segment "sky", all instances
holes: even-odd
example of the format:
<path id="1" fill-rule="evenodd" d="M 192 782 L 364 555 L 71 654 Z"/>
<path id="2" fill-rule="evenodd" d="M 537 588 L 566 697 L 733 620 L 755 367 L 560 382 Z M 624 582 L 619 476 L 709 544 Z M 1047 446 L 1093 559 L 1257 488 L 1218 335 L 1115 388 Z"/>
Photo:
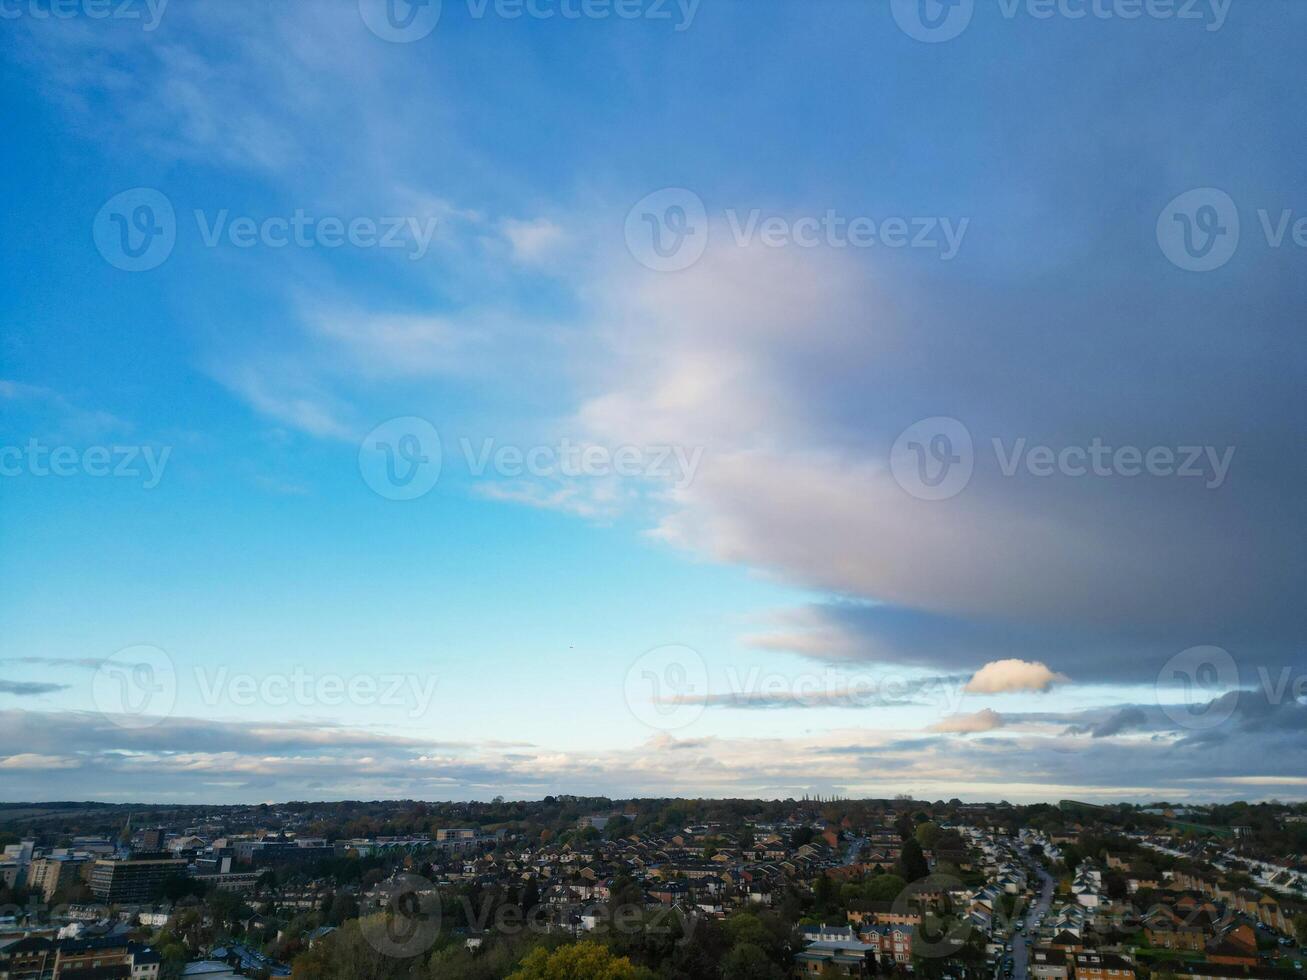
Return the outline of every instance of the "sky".
<path id="1" fill-rule="evenodd" d="M 1295 0 L 358 0 L 197 3 L 191 0 L 0 0 L 0 203 L 0 800 L 253 802 L 291 799 L 836 795 L 1020 801 L 1307 799 L 1307 680 L 1302 431 L 1307 277 L 1307 113 L 1298 97 L 1306 8 Z"/>

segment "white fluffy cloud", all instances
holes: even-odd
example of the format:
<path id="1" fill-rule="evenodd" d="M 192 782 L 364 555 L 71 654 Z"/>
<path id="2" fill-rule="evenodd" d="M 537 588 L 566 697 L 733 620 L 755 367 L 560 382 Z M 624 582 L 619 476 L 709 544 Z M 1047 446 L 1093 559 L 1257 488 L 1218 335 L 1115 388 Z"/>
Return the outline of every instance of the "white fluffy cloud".
<path id="1" fill-rule="evenodd" d="M 929 731 L 940 733 L 977 733 L 990 731 L 1002 727 L 1005 723 L 1003 717 L 992 709 L 987 708 L 971 714 L 956 714 L 929 727 Z"/>
<path id="2" fill-rule="evenodd" d="M 1024 691 L 1047 692 L 1053 684 L 1066 682 L 1070 679 L 1062 674 L 1053 671 L 1043 663 L 1012 658 L 987 663 L 971 677 L 964 690 L 969 693 L 991 694 Z"/>

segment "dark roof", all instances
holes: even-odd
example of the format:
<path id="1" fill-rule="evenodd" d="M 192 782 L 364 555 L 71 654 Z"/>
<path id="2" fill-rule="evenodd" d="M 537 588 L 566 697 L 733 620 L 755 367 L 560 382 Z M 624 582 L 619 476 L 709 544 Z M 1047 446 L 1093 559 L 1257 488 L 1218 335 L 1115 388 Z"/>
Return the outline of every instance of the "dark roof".
<path id="1" fill-rule="evenodd" d="M 1165 966 L 1167 971 L 1180 975 L 1199 976 L 1209 976 L 1241 980 L 1297 980 L 1301 976 L 1293 971 L 1260 966 L 1256 967 L 1228 964 L 1178 962 L 1176 963 L 1157 964 L 1158 970 Z"/>
<path id="2" fill-rule="evenodd" d="M 121 949 L 126 950 L 129 946 L 129 942 L 121 936 L 108 936 L 86 939 L 66 939 L 59 942 L 60 952 L 69 953 L 88 952 L 107 949 Z"/>
<path id="3" fill-rule="evenodd" d="M 37 936 L 26 936 L 0 946 L 0 950 L 7 954 L 46 951 L 53 949 L 56 944 L 50 939 Z"/>

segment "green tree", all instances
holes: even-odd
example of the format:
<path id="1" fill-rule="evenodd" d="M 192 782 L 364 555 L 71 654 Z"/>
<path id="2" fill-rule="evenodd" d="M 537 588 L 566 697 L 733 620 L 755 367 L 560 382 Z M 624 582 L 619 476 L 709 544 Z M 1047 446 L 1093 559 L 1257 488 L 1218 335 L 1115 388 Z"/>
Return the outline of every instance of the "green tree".
<path id="1" fill-rule="evenodd" d="M 761 948 L 751 943 L 742 943 L 732 947 L 722 961 L 722 980 L 783 980 L 785 973 L 780 967 L 770 960 Z"/>
<path id="2" fill-rule="evenodd" d="M 653 977 L 648 971 L 637 968 L 626 957 L 618 957 L 602 945 L 592 942 L 580 942 L 551 951 L 541 948 L 535 949 L 523 959 L 518 969 L 507 980 L 642 980 Z"/>
<path id="3" fill-rule="evenodd" d="M 1292 921 L 1293 929 L 1297 938 L 1298 942 L 1301 946 L 1307 947 L 1307 913 L 1300 913 L 1295 915 Z"/>
<path id="4" fill-rule="evenodd" d="M 871 902 L 892 902 L 904 889 L 907 883 L 902 877 L 892 874 L 882 874 L 870 879 L 862 886 L 863 898 Z"/>
<path id="5" fill-rule="evenodd" d="M 929 873 L 929 867 L 924 857 L 921 845 L 914 836 L 907 838 L 904 842 L 898 862 L 897 869 L 900 876 L 907 882 L 914 882 L 926 877 Z"/>
<path id="6" fill-rule="evenodd" d="M 941 832 L 939 827 L 934 823 L 929 821 L 918 824 L 914 834 L 915 838 L 922 847 L 927 849 L 934 848 Z"/>

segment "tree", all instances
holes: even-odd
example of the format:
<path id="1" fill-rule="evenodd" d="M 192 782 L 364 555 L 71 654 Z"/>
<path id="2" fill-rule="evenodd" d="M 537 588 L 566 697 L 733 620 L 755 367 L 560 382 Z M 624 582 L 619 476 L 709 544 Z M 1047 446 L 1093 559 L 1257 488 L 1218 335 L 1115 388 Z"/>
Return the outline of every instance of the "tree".
<path id="1" fill-rule="evenodd" d="M 924 848 L 933 848 L 936 844 L 941 832 L 939 826 L 932 822 L 923 822 L 917 826 L 914 835 L 919 844 Z"/>
<path id="2" fill-rule="evenodd" d="M 581 942 L 561 947 L 551 952 L 543 948 L 535 949 L 523 959 L 517 971 L 508 976 L 508 980 L 626 980 L 644 980 L 653 976 L 646 970 L 637 969 L 626 957 L 617 957 L 602 945 L 592 942 Z"/>
<path id="3" fill-rule="evenodd" d="M 527 880 L 522 889 L 519 904 L 523 911 L 528 913 L 537 908 L 540 902 L 540 897 L 538 885 L 535 878 L 532 877 Z"/>
<path id="4" fill-rule="evenodd" d="M 762 949 L 751 943 L 742 943 L 734 946 L 722 960 L 722 980 L 784 980 L 785 974 L 783 970 L 769 959 Z"/>
<path id="5" fill-rule="evenodd" d="M 907 883 L 901 876 L 890 874 L 882 874 L 871 879 L 862 886 L 863 898 L 871 902 L 893 902 L 904 889 Z"/>
<path id="6" fill-rule="evenodd" d="M 899 859 L 897 869 L 900 876 L 907 882 L 914 882 L 929 876 L 929 867 L 924 857 L 920 843 L 913 836 L 907 838 L 904 842 Z"/>
<path id="7" fill-rule="evenodd" d="M 1307 913 L 1300 913 L 1295 915 L 1292 921 L 1292 925 L 1299 944 L 1307 948 Z"/>

